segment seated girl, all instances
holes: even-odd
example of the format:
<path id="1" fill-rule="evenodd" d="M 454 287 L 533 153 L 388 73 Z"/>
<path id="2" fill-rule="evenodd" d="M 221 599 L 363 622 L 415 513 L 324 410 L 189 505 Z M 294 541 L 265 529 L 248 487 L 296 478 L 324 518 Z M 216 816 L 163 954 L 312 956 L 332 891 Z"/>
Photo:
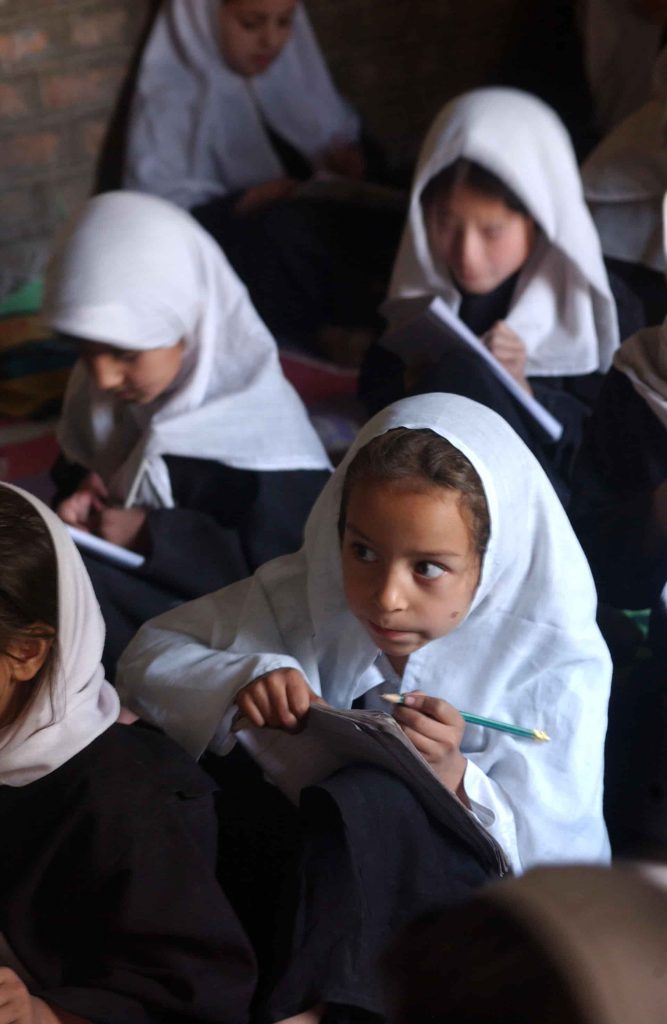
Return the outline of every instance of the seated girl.
<path id="1" fill-rule="evenodd" d="M 125 186 L 162 196 L 189 210 L 218 241 L 247 286 L 260 314 L 277 337 L 308 344 L 315 329 L 325 322 L 359 327 L 374 323 L 375 309 L 388 279 L 402 213 L 339 202 L 290 201 L 303 181 L 319 171 L 357 180 L 365 176 L 367 159 L 360 138 L 360 119 L 334 87 L 302 3 L 288 0 L 167 0 L 158 16 L 142 58 L 129 124 Z"/>
<path id="2" fill-rule="evenodd" d="M 57 512 L 65 522 L 146 556 L 144 568 L 134 573 L 93 557 L 85 559 L 108 627 L 104 664 L 111 679 L 116 658 L 142 621 L 175 604 L 246 576 L 266 560 L 298 548 L 305 519 L 328 474 L 329 461 L 298 397 L 282 374 L 275 343 L 254 310 L 243 287 L 212 240 L 186 213 L 158 198 L 123 192 L 100 195 L 86 204 L 57 251 L 49 275 L 48 321 L 78 347 L 79 357 L 68 386 L 58 434 L 64 456 L 57 468 Z"/>
<path id="3" fill-rule="evenodd" d="M 254 577 L 174 610 L 145 625 L 123 655 L 119 671 L 121 697 L 137 714 L 162 727 L 197 758 L 206 750 L 222 756 L 231 747 L 230 727 L 238 707 L 256 726 L 293 730 L 315 699 L 340 707 L 388 707 L 381 694 L 406 695 L 395 716 L 413 745 L 503 849 L 516 872 L 541 861 L 606 861 L 610 852 L 601 810 L 603 749 L 611 659 L 595 624 L 596 597 L 590 572 L 564 512 L 539 465 L 510 428 L 491 410 L 460 396 L 434 394 L 400 401 L 370 420 L 324 490 L 308 520 L 303 550 L 263 566 Z M 282 935 L 273 948 L 290 951 L 286 973 L 270 1001 L 272 1021 L 323 1002 L 383 1013 L 376 960 L 395 928 L 422 912 L 458 900 L 491 877 L 476 858 L 431 817 L 397 779 L 376 769 L 352 766 L 302 794 L 305 836 L 295 930 L 291 940 Z M 461 709 L 546 731 L 552 743 L 518 741 L 506 733 L 465 724 Z M 248 798 L 244 812 L 249 819 L 256 803 Z"/>
<path id="4" fill-rule="evenodd" d="M 120 704 L 100 665 L 104 628 L 95 597 L 77 551 L 58 518 L 38 500 L 16 488 L 0 484 L 0 862 L 0 1019 L 45 1024 L 196 1022 L 247 1022 L 257 974 L 250 946 L 215 877 L 216 833 L 211 781 L 171 741 L 153 731 L 116 724 Z"/>
<path id="5" fill-rule="evenodd" d="M 371 412 L 407 393 L 440 390 L 459 392 L 490 406 L 504 416 L 535 453 L 561 495 L 565 497 L 570 462 L 599 372 L 607 369 L 619 339 L 616 315 L 597 236 L 582 196 L 581 183 L 569 138 L 556 115 L 540 100 L 512 89 L 478 89 L 451 102 L 439 114 L 423 144 L 413 185 L 409 216 L 394 268 L 389 297 L 396 300 L 423 295 L 439 295 L 523 388 L 534 394 L 565 427 L 559 443 L 548 442 L 509 393 L 477 356 L 448 351 L 430 366 L 411 368 L 407 380 L 403 361 L 377 343 L 368 352 L 359 390 Z M 387 310 L 393 324 L 401 319 L 401 303 L 390 303 Z"/>

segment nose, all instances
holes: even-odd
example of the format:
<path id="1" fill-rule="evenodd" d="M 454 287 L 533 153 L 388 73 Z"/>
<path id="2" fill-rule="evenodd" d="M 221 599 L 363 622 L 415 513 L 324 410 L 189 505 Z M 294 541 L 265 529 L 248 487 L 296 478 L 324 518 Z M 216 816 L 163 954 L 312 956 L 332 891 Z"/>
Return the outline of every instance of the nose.
<path id="1" fill-rule="evenodd" d="M 274 53 L 278 48 L 280 44 L 280 30 L 278 26 L 269 22 L 263 25 L 259 39 L 262 51 L 265 52 Z"/>
<path id="2" fill-rule="evenodd" d="M 456 252 L 456 259 L 460 268 L 467 273 L 474 273 L 478 266 L 480 252 L 479 239 L 473 230 L 465 230 L 457 237 Z"/>
<path id="3" fill-rule="evenodd" d="M 97 388 L 103 391 L 113 390 L 118 388 L 124 383 L 124 376 L 122 364 L 106 353 L 91 357 L 88 361 L 88 367 Z"/>
<path id="4" fill-rule="evenodd" d="M 401 572 L 397 567 L 389 567 L 380 573 L 376 583 L 375 602 L 379 610 L 383 612 L 396 612 L 404 609 L 406 605 L 406 594 Z"/>

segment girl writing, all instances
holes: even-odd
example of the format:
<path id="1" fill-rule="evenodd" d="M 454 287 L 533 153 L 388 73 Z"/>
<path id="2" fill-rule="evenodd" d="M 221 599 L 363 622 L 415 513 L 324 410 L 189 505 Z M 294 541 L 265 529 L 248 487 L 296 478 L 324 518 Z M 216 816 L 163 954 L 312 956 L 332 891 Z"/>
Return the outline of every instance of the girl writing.
<path id="1" fill-rule="evenodd" d="M 390 301 L 437 294 L 485 342 L 491 353 L 526 391 L 532 392 L 565 427 L 562 440 L 551 445 L 525 417 L 518 404 L 477 357 L 448 350 L 429 367 L 411 367 L 407 380 L 403 361 L 376 344 L 369 351 L 361 379 L 361 393 L 371 412 L 408 392 L 441 390 L 458 392 L 488 405 L 505 417 L 536 454 L 555 486 L 565 495 L 570 460 L 579 439 L 581 422 L 597 385 L 596 374 L 607 369 L 619 340 L 616 314 L 595 229 L 585 205 L 574 153 L 565 129 L 553 111 L 535 97 L 509 89 L 494 88 L 471 91 L 448 104 L 438 115 L 424 142 L 415 175 L 408 218 L 389 289 Z M 391 323 L 401 322 L 407 306 L 398 301 L 386 304 Z"/>
<path id="2" fill-rule="evenodd" d="M 87 561 L 109 630 L 104 664 L 111 673 L 116 658 L 142 621 L 174 604 L 249 574 L 266 559 L 298 548 L 307 512 L 328 475 L 329 461 L 298 397 L 282 374 L 275 344 L 251 305 L 246 292 L 212 240 L 186 213 L 157 198 L 131 193 L 107 193 L 89 201 L 58 248 L 50 272 L 47 316 L 51 326 L 74 343 L 80 356 L 68 385 L 58 436 L 66 462 L 58 467 L 57 511 L 64 521 L 147 556 L 143 570 L 133 574 L 95 558 Z"/>
<path id="3" fill-rule="evenodd" d="M 3 868 L 0 884 L 0 1020 L 29 1024 L 84 1024 L 88 1022 L 229 1021 L 246 1022 L 255 982 L 255 967 L 248 941 L 215 878 L 215 818 L 211 782 L 172 742 L 154 732 L 116 724 L 120 702 L 101 669 L 104 623 L 80 557 L 60 520 L 37 499 L 9 485 L 0 485 L 0 855 Z"/>
<path id="4" fill-rule="evenodd" d="M 601 809 L 603 744 L 611 662 L 595 622 L 596 599 L 590 573 L 565 515 L 540 467 L 511 429 L 493 412 L 460 396 L 436 394 L 401 401 L 371 419 L 321 495 L 309 519 L 302 551 L 265 565 L 251 579 L 172 611 L 145 625 L 125 653 L 119 674 L 122 697 L 136 712 L 161 726 L 197 757 L 207 748 L 220 756 L 230 747 L 230 724 L 238 707 L 258 726 L 293 729 L 316 698 L 341 708 L 357 705 L 388 707 L 378 696 L 398 692 L 407 697 L 395 717 L 433 769 L 503 847 L 517 872 L 540 861 L 606 860 L 609 850 Z M 359 767 L 344 770 L 317 788 L 307 807 L 316 836 L 306 858 L 302 910 L 284 983 L 272 1004 L 274 1021 L 315 1003 L 342 1003 L 382 1013 L 374 960 L 395 926 L 431 906 L 454 900 L 488 878 L 473 858 L 433 824 L 396 780 Z M 464 724 L 460 708 L 545 730 L 552 744 L 519 743 L 502 734 Z M 313 922 L 326 913 L 327 931 Z"/>
<path id="5" fill-rule="evenodd" d="M 367 169 L 358 116 L 335 89 L 302 3 L 291 0 L 168 0 L 156 21 L 142 59 L 130 120 L 125 187 L 157 194 L 189 210 L 218 241 L 246 285 L 261 316 L 278 338 L 311 345 L 313 331 L 325 322 L 364 327 L 369 317 L 374 322 L 378 267 L 383 285 L 387 280 L 402 216 L 343 202 L 294 200 L 301 183 L 316 173 L 360 180 Z"/>

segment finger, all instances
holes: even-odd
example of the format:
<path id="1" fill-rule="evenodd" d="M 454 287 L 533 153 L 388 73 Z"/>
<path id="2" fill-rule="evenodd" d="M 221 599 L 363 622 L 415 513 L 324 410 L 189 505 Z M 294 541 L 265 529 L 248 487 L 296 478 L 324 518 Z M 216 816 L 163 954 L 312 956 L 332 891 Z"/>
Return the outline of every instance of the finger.
<path id="1" fill-rule="evenodd" d="M 441 698 L 432 697 L 422 693 L 413 692 L 405 695 L 403 707 L 414 709 L 446 725 L 458 726 L 463 724 L 463 720 L 459 712 L 448 702 Z"/>
<path id="2" fill-rule="evenodd" d="M 265 677 L 265 681 L 270 703 L 270 708 L 267 720 L 269 725 L 275 727 L 292 728 L 298 723 L 298 719 L 290 708 L 287 692 L 288 683 L 285 673 L 272 673 Z"/>
<path id="3" fill-rule="evenodd" d="M 305 679 L 300 673 L 294 672 L 287 677 L 286 694 L 288 707 L 292 714 L 298 719 L 302 718 L 306 713 L 310 706 L 312 698 L 315 696 L 308 685 Z"/>
<path id="4" fill-rule="evenodd" d="M 413 745 L 429 764 L 434 764 L 439 762 L 442 758 L 442 749 L 440 745 L 426 738 L 420 733 L 409 727 L 401 726 L 406 737 L 410 740 Z"/>
<path id="5" fill-rule="evenodd" d="M 263 705 L 267 712 L 269 707 L 268 700 L 259 681 L 252 683 L 238 694 L 236 703 L 239 709 L 249 720 L 255 726 L 262 727 L 266 725 L 267 721 L 261 705 Z"/>
<path id="6" fill-rule="evenodd" d="M 451 727 L 419 711 L 402 707 L 397 709 L 394 717 L 401 727 L 408 727 L 423 736 L 436 742 L 445 743 L 450 741 L 450 731 Z"/>

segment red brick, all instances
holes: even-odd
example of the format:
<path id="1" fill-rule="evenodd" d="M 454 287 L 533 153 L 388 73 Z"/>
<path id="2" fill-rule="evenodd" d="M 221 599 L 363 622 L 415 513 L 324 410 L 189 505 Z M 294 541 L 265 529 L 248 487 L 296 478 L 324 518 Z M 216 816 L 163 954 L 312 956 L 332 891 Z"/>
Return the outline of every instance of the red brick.
<path id="1" fill-rule="evenodd" d="M 59 139 L 57 133 L 50 131 L 26 133 L 3 139 L 0 144 L 0 170 L 17 169 L 24 169 L 34 167 L 41 168 L 46 167 L 54 162 L 57 157 Z"/>
<path id="2" fill-rule="evenodd" d="M 49 50 L 49 40 L 45 31 L 34 27 L 25 27 L 8 32 L 0 33 L 0 64 L 8 68 L 35 57 Z"/>
<path id="3" fill-rule="evenodd" d="M 24 116 L 30 111 L 30 103 L 26 89 L 22 86 L 9 83 L 0 83 L 0 117 L 6 117 L 11 118 Z"/>
<path id="4" fill-rule="evenodd" d="M 107 104 L 113 99 L 124 74 L 124 68 L 90 69 L 77 72 L 58 74 L 43 78 L 40 82 L 40 90 L 43 106 L 48 110 L 60 110 L 82 106 L 98 105 L 102 103 Z"/>
<path id="5" fill-rule="evenodd" d="M 73 44 L 79 47 L 90 48 L 121 43 L 124 41 L 124 35 L 127 22 L 127 12 L 123 10 L 112 10 L 104 12 L 75 16 L 71 22 L 71 39 Z"/>
<path id="6" fill-rule="evenodd" d="M 81 148 L 82 155 L 91 160 L 96 160 L 98 156 L 107 128 L 107 120 L 97 119 L 87 121 L 82 125 L 80 130 Z"/>

